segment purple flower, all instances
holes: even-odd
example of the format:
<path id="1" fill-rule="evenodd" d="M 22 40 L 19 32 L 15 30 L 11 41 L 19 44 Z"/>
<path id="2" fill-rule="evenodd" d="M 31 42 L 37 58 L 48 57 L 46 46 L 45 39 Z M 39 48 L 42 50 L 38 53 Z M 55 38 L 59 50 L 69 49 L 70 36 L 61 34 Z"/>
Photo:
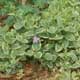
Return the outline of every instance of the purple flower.
<path id="1" fill-rule="evenodd" d="M 35 36 L 33 38 L 33 43 L 38 43 L 40 39 L 39 37 Z"/>

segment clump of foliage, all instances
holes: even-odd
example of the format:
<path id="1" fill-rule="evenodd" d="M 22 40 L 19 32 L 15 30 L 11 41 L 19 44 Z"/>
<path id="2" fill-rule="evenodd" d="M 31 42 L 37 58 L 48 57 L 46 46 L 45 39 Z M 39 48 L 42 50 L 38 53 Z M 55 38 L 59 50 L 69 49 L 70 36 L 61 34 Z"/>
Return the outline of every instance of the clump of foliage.
<path id="1" fill-rule="evenodd" d="M 54 66 L 58 67 L 62 67 L 66 69 L 75 69 L 80 67 L 80 1 L 78 0 L 33 0 L 29 1 L 26 5 L 17 4 L 19 3 L 15 1 L 17 0 L 0 0 L 0 5 L 2 5 L 2 7 L 0 10 L 0 15 L 2 16 L 7 15 L 8 17 L 4 20 L 1 21 L 5 24 L 2 26 L 0 26 L 0 71 L 10 73 L 10 74 L 15 72 L 19 69 L 22 69 L 22 61 L 29 61 L 29 59 L 33 61 L 37 61 L 43 66 L 45 66 L 49 68 L 53 68 Z"/>

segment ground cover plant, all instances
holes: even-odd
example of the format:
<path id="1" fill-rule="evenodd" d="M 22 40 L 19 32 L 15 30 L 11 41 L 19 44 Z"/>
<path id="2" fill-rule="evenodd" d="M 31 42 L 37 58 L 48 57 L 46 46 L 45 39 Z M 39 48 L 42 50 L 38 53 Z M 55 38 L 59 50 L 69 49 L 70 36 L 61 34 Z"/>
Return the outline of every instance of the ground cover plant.
<path id="1" fill-rule="evenodd" d="M 78 0 L 0 0 L 0 72 L 6 74 L 14 74 L 18 72 L 19 70 L 23 70 L 24 66 L 25 63 L 29 63 L 29 62 L 33 63 L 37 63 L 41 65 L 41 66 L 50 69 L 48 70 L 52 70 L 54 67 L 59 68 L 63 68 L 61 69 L 66 70 L 62 75 L 64 74 L 65 75 L 61 78 L 59 79 L 64 80 L 80 80 L 80 75 L 79 71 L 80 65 L 80 1 Z M 71 77 L 69 75 L 77 76 L 77 78 Z M 71 71 L 75 71 L 78 70 L 78 72 L 73 72 Z M 64 76 L 68 76 L 68 79 L 64 79 L 67 78 Z M 69 70 L 69 72 L 66 71 Z"/>

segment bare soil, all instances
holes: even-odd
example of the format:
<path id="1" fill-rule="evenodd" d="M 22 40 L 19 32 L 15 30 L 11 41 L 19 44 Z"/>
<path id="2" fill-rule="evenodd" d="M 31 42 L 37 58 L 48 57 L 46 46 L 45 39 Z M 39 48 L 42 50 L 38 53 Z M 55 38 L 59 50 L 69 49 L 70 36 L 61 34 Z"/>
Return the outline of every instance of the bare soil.
<path id="1" fill-rule="evenodd" d="M 59 72 L 55 69 L 52 70 L 54 71 L 50 72 L 46 69 L 44 69 L 39 65 L 30 64 L 26 64 L 23 72 L 22 73 L 18 73 L 13 75 L 2 75 L 1 73 L 0 78 L 0 80 L 58 80 L 59 74 Z"/>

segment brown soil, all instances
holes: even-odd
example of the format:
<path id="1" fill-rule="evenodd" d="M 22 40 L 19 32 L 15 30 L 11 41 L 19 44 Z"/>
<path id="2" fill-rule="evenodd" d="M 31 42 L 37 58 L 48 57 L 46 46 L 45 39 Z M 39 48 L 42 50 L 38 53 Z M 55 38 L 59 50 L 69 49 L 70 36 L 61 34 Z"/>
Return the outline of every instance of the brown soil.
<path id="1" fill-rule="evenodd" d="M 23 72 L 15 74 L 16 75 L 8 76 L 0 76 L 0 80 L 57 80 L 58 76 L 59 76 L 59 72 L 56 70 L 55 69 L 51 72 L 50 73 L 47 69 L 43 69 L 41 66 L 32 64 L 26 64 Z"/>

